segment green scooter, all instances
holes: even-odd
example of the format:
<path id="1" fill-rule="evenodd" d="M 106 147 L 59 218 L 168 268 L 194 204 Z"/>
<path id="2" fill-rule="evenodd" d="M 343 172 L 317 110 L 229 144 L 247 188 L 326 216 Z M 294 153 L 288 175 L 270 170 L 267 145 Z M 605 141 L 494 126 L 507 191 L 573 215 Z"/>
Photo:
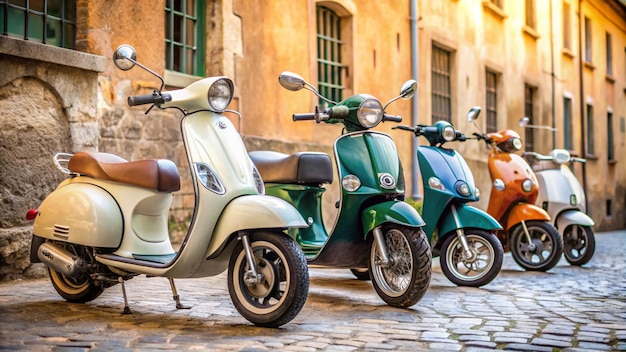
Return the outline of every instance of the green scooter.
<path id="1" fill-rule="evenodd" d="M 305 88 L 332 105 L 329 109 L 316 106 L 315 113 L 293 114 L 293 121 L 314 120 L 319 122 L 344 124 L 343 134 L 335 140 L 334 148 L 337 168 L 341 186 L 341 197 L 337 204 L 339 212 L 332 231 L 327 232 L 322 216 L 322 196 L 325 191 L 324 185 L 332 183 L 334 174 L 331 158 L 327 153 L 301 152 L 289 155 L 273 151 L 255 151 L 249 153 L 265 183 L 266 194 L 276 196 L 292 204 L 309 224 L 308 228 L 289 229 L 288 233 L 300 244 L 310 267 L 350 269 L 360 279 L 370 278 L 377 293 L 388 305 L 399 307 L 409 307 L 417 303 L 424 295 L 430 283 L 432 257 L 430 247 L 422 228 L 425 224 L 416 209 L 404 201 L 404 184 L 403 171 L 394 142 L 389 135 L 369 130 L 383 121 L 401 122 L 402 117 L 385 114 L 385 109 L 378 99 L 368 94 L 358 94 L 337 103 L 325 98 L 299 75 L 284 71 L 279 77 L 280 84 L 288 90 L 295 91 Z M 418 84 L 412 79 L 404 83 L 400 95 L 386 105 L 400 98 L 411 99 Z"/>
<path id="2" fill-rule="evenodd" d="M 394 128 L 410 131 L 417 136 L 422 136 L 429 142 L 429 146 L 420 146 L 417 151 L 424 191 L 423 208 L 422 214 L 427 223 L 424 229 L 430 240 L 433 247 L 433 255 L 441 255 L 440 260 L 442 272 L 449 280 L 458 285 L 477 287 L 488 284 L 499 274 L 503 261 L 503 247 L 493 231 L 502 229 L 498 221 L 484 211 L 468 205 L 468 202 L 477 201 L 479 196 L 471 171 L 461 154 L 454 150 L 444 147 L 445 142 L 464 141 L 468 139 L 462 132 L 454 129 L 453 125 L 446 121 L 437 121 L 434 125 L 400 126 Z M 467 115 L 468 121 L 474 121 L 480 113 L 480 107 L 473 107 Z"/>

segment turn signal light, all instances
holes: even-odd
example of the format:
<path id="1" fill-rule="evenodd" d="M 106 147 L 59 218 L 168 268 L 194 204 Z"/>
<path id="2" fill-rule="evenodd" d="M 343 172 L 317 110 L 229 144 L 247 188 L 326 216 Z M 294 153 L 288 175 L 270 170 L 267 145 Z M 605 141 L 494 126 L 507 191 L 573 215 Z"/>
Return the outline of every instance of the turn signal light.
<path id="1" fill-rule="evenodd" d="M 30 209 L 26 214 L 26 220 L 34 220 L 38 214 L 39 213 L 37 209 Z"/>

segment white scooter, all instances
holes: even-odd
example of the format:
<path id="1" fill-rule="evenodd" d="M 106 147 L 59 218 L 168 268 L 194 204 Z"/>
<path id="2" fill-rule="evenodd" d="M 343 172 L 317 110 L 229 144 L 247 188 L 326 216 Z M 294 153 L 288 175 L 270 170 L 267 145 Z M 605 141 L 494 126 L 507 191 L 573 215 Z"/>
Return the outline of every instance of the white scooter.
<path id="1" fill-rule="evenodd" d="M 151 277 L 167 277 L 170 282 L 177 308 L 182 309 L 173 278 L 197 278 L 217 275 L 228 269 L 228 288 L 232 301 L 241 315 L 258 326 L 277 327 L 290 321 L 299 313 L 307 298 L 309 283 L 307 264 L 303 253 L 295 241 L 285 233 L 288 228 L 308 226 L 297 210 L 281 199 L 264 195 L 263 181 L 248 155 L 240 136 L 228 118 L 222 114 L 231 102 L 234 87 L 232 81 L 225 77 L 211 77 L 200 80 L 182 89 L 163 93 L 163 78 L 137 62 L 135 49 L 124 44 L 114 52 L 114 62 L 119 69 L 128 70 L 137 65 L 159 78 L 162 86 L 154 94 L 128 97 L 129 106 L 148 104 L 161 109 L 174 108 L 184 113 L 181 123 L 182 138 L 190 167 L 195 195 L 195 207 L 189 229 L 178 251 L 173 250 L 168 231 L 168 214 L 173 192 L 180 190 L 180 178 L 176 164 L 169 160 L 152 160 L 128 161 L 113 154 L 86 152 L 71 154 L 59 153 L 54 158 L 58 167 L 70 176 L 46 197 L 38 209 L 29 211 L 26 218 L 35 220 L 30 261 L 44 263 L 48 268 L 51 281 L 57 292 L 67 301 L 82 303 L 94 300 L 108 287 L 121 283 L 125 304 L 123 313 L 130 313 L 123 281 L 142 274 Z"/>
<path id="2" fill-rule="evenodd" d="M 523 154 L 535 172 L 539 186 L 539 194 L 536 204 L 548 212 L 556 228 L 561 231 L 564 243 L 564 255 L 569 264 L 580 266 L 589 262 L 595 251 L 595 237 L 592 227 L 596 224 L 590 216 L 586 213 L 585 194 L 581 184 L 567 165 L 574 162 L 586 163 L 585 159 L 572 157 L 568 151 L 563 149 L 554 149 L 547 155 L 543 155 L 536 152 L 524 152 Z M 520 126 L 528 128 L 550 128 L 546 126 L 540 126 L 528 125 L 529 119 L 525 117 L 520 120 Z"/>

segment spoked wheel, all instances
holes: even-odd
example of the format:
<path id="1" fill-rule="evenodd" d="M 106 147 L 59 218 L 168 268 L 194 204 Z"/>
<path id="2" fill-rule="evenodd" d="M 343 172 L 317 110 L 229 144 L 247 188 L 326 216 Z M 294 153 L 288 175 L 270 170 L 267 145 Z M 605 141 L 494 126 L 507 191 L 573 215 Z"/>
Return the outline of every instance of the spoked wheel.
<path id="1" fill-rule="evenodd" d="M 350 269 L 351 273 L 359 280 L 364 281 L 369 281 L 370 279 L 369 269 L 367 268 L 357 268 L 355 269 Z"/>
<path id="2" fill-rule="evenodd" d="M 444 275 L 452 282 L 460 286 L 480 287 L 489 283 L 498 275 L 502 266 L 504 254 L 502 244 L 494 234 L 477 229 L 464 229 L 465 237 L 468 246 L 469 252 L 465 251 L 460 240 L 456 234 L 449 235 L 442 244 L 440 263 Z"/>
<path id="3" fill-rule="evenodd" d="M 245 318 L 256 325 L 266 327 L 278 327 L 292 320 L 300 311 L 304 305 L 308 294 L 309 280 L 308 269 L 305 257 L 301 249 L 293 239 L 280 233 L 275 233 L 267 231 L 260 231 L 249 234 L 250 244 L 255 261 L 258 278 L 250 277 L 250 269 L 243 246 L 240 242 L 233 252 L 229 263 L 228 280 L 229 293 L 234 304 L 239 313 Z"/>
<path id="4" fill-rule="evenodd" d="M 85 303 L 93 300 L 100 296 L 105 289 L 103 285 L 95 283 L 88 272 L 74 277 L 69 277 L 56 271 L 48 266 L 49 275 L 52 285 L 60 296 L 69 302 L 78 303 Z M 86 249 L 81 246 L 69 244 L 61 244 L 65 246 L 65 249 L 83 258 L 89 257 L 85 253 Z"/>
<path id="5" fill-rule="evenodd" d="M 560 259 L 563 252 L 563 240 L 555 227 L 546 221 L 525 221 L 526 227 L 530 236 L 530 243 L 528 240 L 523 228 L 522 223 L 516 225 L 511 231 L 510 242 L 510 246 L 513 258 L 520 266 L 527 270 L 538 271 L 546 271 L 554 267 Z"/>
<path id="6" fill-rule="evenodd" d="M 592 257 L 595 251 L 595 238 L 593 230 L 588 226 L 583 226 L 574 224 L 566 227 L 564 231 L 563 230 L 564 255 L 567 261 L 572 265 L 580 266 L 587 263 Z"/>
<path id="7" fill-rule="evenodd" d="M 370 269 L 373 286 L 380 297 L 389 305 L 402 308 L 414 305 L 423 297 L 427 290 L 430 282 L 432 271 L 432 256 L 430 247 L 423 231 L 418 228 L 401 227 L 396 225 L 383 226 L 383 238 L 388 254 L 389 263 L 384 264 L 379 249 L 376 239 L 372 242 L 370 257 Z"/>

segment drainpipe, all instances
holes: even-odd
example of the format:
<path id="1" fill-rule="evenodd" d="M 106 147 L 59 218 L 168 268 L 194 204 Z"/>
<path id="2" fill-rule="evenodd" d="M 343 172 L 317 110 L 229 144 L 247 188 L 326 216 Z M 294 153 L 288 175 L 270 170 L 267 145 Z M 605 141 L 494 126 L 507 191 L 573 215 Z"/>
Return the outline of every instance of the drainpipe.
<path id="1" fill-rule="evenodd" d="M 584 17 L 582 13 L 582 0 L 578 0 L 579 26 L 578 36 L 579 42 L 579 80 L 580 102 L 580 114 L 581 136 L 581 153 L 583 157 L 586 157 L 586 146 L 585 113 L 585 99 L 584 94 L 583 73 L 584 59 L 582 45 L 582 34 Z M 587 188 L 586 167 L 586 163 L 581 163 L 582 167 L 582 175 L 583 191 L 585 195 L 585 209 L 589 211 L 588 205 Z"/>
<path id="2" fill-rule="evenodd" d="M 552 115 L 551 119 L 552 135 L 552 149 L 556 149 L 556 131 L 555 120 L 556 110 L 555 103 L 556 99 L 555 94 L 555 80 L 554 57 L 554 43 L 553 20 L 553 1 L 551 0 L 549 2 L 550 29 L 550 48 L 551 70 L 551 81 L 552 97 L 551 95 L 552 103 Z"/>
<path id="3" fill-rule="evenodd" d="M 418 91 L 419 89 L 419 63 L 418 32 L 417 28 L 418 24 L 417 5 L 417 0 L 409 0 L 410 4 L 410 19 L 411 63 L 411 75 L 418 83 Z M 412 176 L 411 181 L 412 197 L 415 201 L 421 199 L 421 196 L 419 192 L 419 168 L 417 160 L 417 154 L 418 142 L 417 137 L 413 135 L 411 143 L 411 164 Z M 411 100 L 411 125 L 414 126 L 418 124 L 418 100 L 419 94 L 416 92 L 414 96 Z"/>

